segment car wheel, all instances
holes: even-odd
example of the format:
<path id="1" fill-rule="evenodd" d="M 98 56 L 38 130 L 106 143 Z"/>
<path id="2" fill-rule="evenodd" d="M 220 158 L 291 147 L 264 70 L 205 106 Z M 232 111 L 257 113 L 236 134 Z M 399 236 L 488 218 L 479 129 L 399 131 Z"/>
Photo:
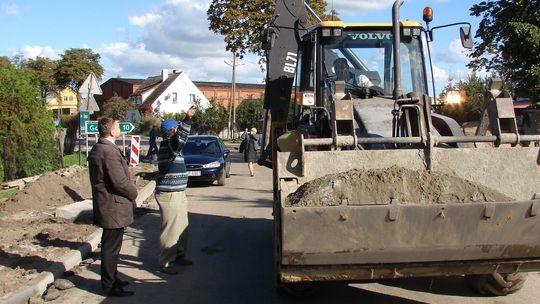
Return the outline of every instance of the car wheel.
<path id="1" fill-rule="evenodd" d="M 219 175 L 218 182 L 217 180 L 219 186 L 223 186 L 225 185 L 226 177 L 225 177 L 226 175 L 224 171 L 221 175 L 220 173 L 220 177 Z"/>

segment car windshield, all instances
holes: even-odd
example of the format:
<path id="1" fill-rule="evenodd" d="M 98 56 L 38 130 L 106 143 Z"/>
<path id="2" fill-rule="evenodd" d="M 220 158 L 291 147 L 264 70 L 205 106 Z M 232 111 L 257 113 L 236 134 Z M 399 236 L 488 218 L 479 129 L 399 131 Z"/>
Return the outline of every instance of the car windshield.
<path id="1" fill-rule="evenodd" d="M 382 30 L 352 30 L 345 31 L 341 39 L 324 45 L 323 58 L 327 73 L 332 79 L 343 80 L 348 84 L 365 87 L 375 86 L 381 88 L 384 95 L 391 95 L 393 90 L 393 64 L 392 35 L 390 31 Z M 402 89 L 404 93 L 413 92 L 426 92 L 422 57 L 420 36 L 402 37 L 400 47 Z"/>
<path id="2" fill-rule="evenodd" d="M 188 139 L 182 150 L 184 155 L 210 154 L 220 154 L 221 152 L 220 146 L 218 140 L 215 138 L 188 138 Z"/>

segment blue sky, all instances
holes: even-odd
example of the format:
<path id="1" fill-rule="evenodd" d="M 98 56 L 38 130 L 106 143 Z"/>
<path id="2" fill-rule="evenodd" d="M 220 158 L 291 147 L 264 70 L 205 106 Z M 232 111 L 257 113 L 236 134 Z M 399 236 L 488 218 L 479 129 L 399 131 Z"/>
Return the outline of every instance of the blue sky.
<path id="1" fill-rule="evenodd" d="M 5 38 L 0 41 L 0 56 L 13 56 L 19 54 L 27 58 L 39 56 L 56 59 L 68 48 L 91 48 L 102 56 L 101 64 L 105 67 L 104 81 L 111 77 L 142 78 L 159 74 L 163 68 L 185 71 L 193 81 L 220 81 L 227 82 L 231 80 L 231 55 L 225 51 L 223 38 L 208 31 L 206 12 L 211 0 L 117 0 L 109 1 L 97 0 L 91 1 L 63 0 L 45 1 L 41 0 L 9 1 L 0 0 L 0 35 Z M 441 88 L 449 78 L 456 80 L 466 77 L 469 72 L 466 66 L 468 60 L 460 46 L 458 27 L 437 31 L 433 47 L 437 87 Z M 422 7 L 431 6 L 434 10 L 433 26 L 460 21 L 472 22 L 474 34 L 480 20 L 469 16 L 469 8 L 479 1 L 465 0 L 406 0 L 401 11 L 401 19 L 421 21 Z M 347 22 L 391 22 L 392 0 L 328 0 L 328 8 L 334 7 L 340 14 L 340 18 Z M 264 76 L 257 63 L 257 58 L 249 56 L 241 60 L 237 69 L 237 81 L 248 83 L 262 83 Z"/>

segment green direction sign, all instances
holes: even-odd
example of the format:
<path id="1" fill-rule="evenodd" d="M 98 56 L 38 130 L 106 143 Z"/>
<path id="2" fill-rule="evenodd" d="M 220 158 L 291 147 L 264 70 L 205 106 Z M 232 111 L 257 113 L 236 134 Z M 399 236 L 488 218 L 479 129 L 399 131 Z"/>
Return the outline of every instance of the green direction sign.
<path id="1" fill-rule="evenodd" d="M 89 134 L 99 134 L 98 126 L 98 122 L 96 121 L 87 121 L 86 124 L 86 133 Z M 121 122 L 119 123 L 120 127 L 120 132 L 123 134 L 132 132 L 134 129 L 133 123 L 129 122 Z"/>
<path id="2" fill-rule="evenodd" d="M 89 111 L 80 111 L 80 132 L 81 134 L 86 133 L 86 122 L 89 121 L 90 117 L 90 115 Z"/>
<path id="3" fill-rule="evenodd" d="M 98 126 L 98 122 L 96 121 L 87 121 L 86 124 L 86 134 L 99 134 Z"/>
<path id="4" fill-rule="evenodd" d="M 132 123 L 130 122 L 120 122 L 120 129 L 121 133 L 129 133 L 133 131 L 134 129 L 134 127 Z"/>

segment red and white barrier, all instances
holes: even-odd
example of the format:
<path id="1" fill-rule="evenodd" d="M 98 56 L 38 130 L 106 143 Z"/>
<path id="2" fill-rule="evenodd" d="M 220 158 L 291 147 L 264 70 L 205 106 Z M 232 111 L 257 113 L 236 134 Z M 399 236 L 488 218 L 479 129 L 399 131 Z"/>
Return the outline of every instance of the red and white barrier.
<path id="1" fill-rule="evenodd" d="M 140 136 L 138 135 L 132 135 L 131 138 L 131 144 L 130 161 L 130 165 L 136 166 L 139 162 L 140 142 Z"/>

